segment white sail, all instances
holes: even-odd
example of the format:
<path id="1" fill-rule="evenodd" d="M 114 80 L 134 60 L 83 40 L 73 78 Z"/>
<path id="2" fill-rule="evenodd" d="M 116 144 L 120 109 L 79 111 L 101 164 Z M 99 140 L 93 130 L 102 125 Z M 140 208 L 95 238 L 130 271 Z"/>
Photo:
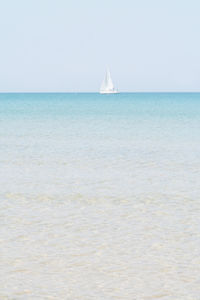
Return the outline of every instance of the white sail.
<path id="1" fill-rule="evenodd" d="M 104 94 L 117 93 L 117 91 L 114 87 L 111 77 L 109 70 L 107 68 L 107 71 L 104 79 L 101 86 L 100 91 L 101 94 Z"/>

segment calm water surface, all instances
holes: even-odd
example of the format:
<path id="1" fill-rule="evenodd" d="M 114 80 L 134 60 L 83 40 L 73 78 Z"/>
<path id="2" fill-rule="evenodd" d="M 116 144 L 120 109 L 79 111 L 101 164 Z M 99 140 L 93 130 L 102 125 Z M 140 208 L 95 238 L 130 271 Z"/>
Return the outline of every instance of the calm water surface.
<path id="1" fill-rule="evenodd" d="M 200 141 L 200 94 L 123 94 L 111 95 L 85 94 L 0 94 L 0 264 L 1 268 L 0 285 L 0 299 L 41 299 L 98 300 L 125 299 L 129 300 L 164 299 L 181 299 L 196 300 L 200 299 Z"/>

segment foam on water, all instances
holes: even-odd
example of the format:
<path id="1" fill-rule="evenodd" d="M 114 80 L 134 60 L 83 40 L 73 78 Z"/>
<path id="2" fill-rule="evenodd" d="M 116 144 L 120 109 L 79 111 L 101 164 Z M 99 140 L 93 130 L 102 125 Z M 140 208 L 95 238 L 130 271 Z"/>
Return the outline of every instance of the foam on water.
<path id="1" fill-rule="evenodd" d="M 200 94 L 120 94 L 114 95 L 80 94 L 0 94 L 0 228 L 1 264 L 0 298 L 5 299 L 175 299 L 198 299 L 200 292 L 199 283 L 200 267 L 199 263 L 200 245 L 199 222 L 200 204 L 200 145 L 199 141 L 200 109 Z"/>

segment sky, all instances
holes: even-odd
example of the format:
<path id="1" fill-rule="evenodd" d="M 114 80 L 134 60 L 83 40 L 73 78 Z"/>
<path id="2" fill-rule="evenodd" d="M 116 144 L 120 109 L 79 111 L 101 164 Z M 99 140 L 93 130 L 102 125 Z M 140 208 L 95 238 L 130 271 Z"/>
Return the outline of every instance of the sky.
<path id="1" fill-rule="evenodd" d="M 123 92 L 200 92 L 200 0 L 194 0 L 16 0 L 0 0 L 0 92 L 98 92 L 105 73 L 106 67 L 109 67 L 115 86 Z"/>

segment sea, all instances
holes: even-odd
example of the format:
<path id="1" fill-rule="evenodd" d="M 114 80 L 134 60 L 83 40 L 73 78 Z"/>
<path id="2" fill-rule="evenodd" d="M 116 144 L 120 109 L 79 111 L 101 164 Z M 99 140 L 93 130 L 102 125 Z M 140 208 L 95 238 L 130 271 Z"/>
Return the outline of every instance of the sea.
<path id="1" fill-rule="evenodd" d="M 200 300 L 200 93 L 126 93 L 107 95 L 92 93 L 18 94 L 0 94 L 0 299 L 16 300 L 20 299 L 113 300 L 148 300 L 152 299 Z"/>

